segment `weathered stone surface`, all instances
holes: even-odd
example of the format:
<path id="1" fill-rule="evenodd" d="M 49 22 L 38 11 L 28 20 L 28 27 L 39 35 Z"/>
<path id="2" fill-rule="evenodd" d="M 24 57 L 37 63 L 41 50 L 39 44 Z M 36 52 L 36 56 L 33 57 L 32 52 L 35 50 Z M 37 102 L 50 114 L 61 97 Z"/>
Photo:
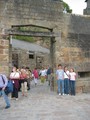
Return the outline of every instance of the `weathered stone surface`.
<path id="1" fill-rule="evenodd" d="M 0 73 L 5 73 L 7 76 L 9 73 L 9 40 L 5 40 L 1 38 L 0 41 Z"/>
<path id="2" fill-rule="evenodd" d="M 81 78 L 77 79 L 76 86 L 76 92 L 78 93 L 82 92 L 80 93 L 84 92 L 85 93 L 90 92 L 90 88 L 89 90 L 90 86 L 90 78 L 88 77 L 86 78 Z"/>
<path id="3" fill-rule="evenodd" d="M 38 84 L 35 88 L 33 81 L 31 83 L 31 89 L 32 90 L 28 91 L 28 97 L 23 97 L 20 91 L 19 95 L 19 99 L 18 101 L 14 100 L 11 100 L 11 107 L 7 110 L 4 109 L 5 105 L 3 98 L 0 98 L 0 120 L 6 120 L 8 118 L 10 120 L 30 120 L 89 120 L 90 118 L 90 94 L 76 94 L 76 96 L 64 95 L 66 96 L 58 96 L 56 92 L 51 92 L 49 86 L 48 87 L 48 82 L 41 85 L 38 80 Z"/>

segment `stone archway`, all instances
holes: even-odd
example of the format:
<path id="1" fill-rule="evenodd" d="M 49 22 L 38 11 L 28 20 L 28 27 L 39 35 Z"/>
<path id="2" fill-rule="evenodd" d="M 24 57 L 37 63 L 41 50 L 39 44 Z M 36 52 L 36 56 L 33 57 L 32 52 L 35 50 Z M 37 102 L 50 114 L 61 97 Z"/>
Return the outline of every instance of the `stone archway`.
<path id="1" fill-rule="evenodd" d="M 18 35 L 22 36 L 37 37 L 49 37 L 50 39 L 50 45 L 51 43 L 50 48 L 50 64 L 53 69 L 54 67 L 54 61 L 55 63 L 54 58 L 54 51 L 55 47 L 54 49 L 55 45 L 54 47 L 55 39 L 55 37 L 59 36 L 58 35 L 58 33 L 53 32 L 53 29 L 46 27 L 34 25 L 29 24 L 31 25 L 15 25 L 14 27 L 14 25 L 10 28 L 12 29 L 7 29 L 5 30 L 5 34 L 9 35 L 10 36 Z M 33 30 L 29 31 L 31 30 L 27 31 L 28 30 L 21 31 L 20 28 L 21 26 L 22 28 L 25 27 L 34 27 L 43 29 L 40 31 L 31 31 Z M 11 49 L 10 52 L 11 54 L 12 49 L 10 48 Z M 46 30 L 48 31 L 43 31 Z"/>
<path id="2" fill-rule="evenodd" d="M 1 67 L 0 68 L 1 69 L 0 71 L 6 73 L 8 76 L 9 72 L 8 73 L 10 64 L 11 65 L 9 60 L 10 52 L 9 45 L 10 45 L 9 41 L 10 42 L 7 38 L 5 34 L 9 35 L 8 33 L 11 31 L 3 33 L 5 29 L 11 29 L 11 25 L 13 27 L 20 25 L 24 25 L 28 26 L 28 25 L 32 24 L 32 26 L 34 25 L 41 26 L 45 26 L 42 28 L 49 28 L 49 30 L 52 30 L 53 27 L 54 31 L 57 25 L 58 27 L 58 23 L 61 18 L 62 18 L 63 12 L 63 6 L 62 2 L 58 1 L 44 0 L 36 0 L 38 1 L 32 0 L 28 0 L 22 1 L 24 0 L 18 1 L 12 0 L 14 1 L 8 0 L 6 3 L 6 0 L 1 0 L 0 3 L 0 33 L 4 36 L 0 35 L 0 42 L 1 42 L 0 46 L 1 50 L 0 48 L 1 53 L 0 60 Z M 46 33 L 44 33 L 44 36 L 50 36 L 51 40 L 52 38 L 51 42 L 52 46 L 51 45 L 51 50 L 55 48 L 55 40 L 56 32 L 54 35 L 53 31 Z M 42 34 L 43 36 L 43 33 L 36 33 L 35 34 L 39 35 Z M 55 60 L 52 59 L 50 60 L 53 60 L 52 62 Z M 30 34 L 34 35 L 33 33 Z M 29 34 L 28 32 L 27 35 Z M 52 65 L 54 65 L 53 63 Z M 53 51 L 54 53 L 54 50 Z"/>

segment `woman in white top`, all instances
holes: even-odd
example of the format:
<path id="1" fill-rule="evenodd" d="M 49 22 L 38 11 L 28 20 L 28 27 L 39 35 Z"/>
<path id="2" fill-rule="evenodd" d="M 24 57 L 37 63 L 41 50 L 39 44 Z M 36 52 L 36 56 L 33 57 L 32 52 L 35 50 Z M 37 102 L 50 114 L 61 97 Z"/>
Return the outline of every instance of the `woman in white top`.
<path id="1" fill-rule="evenodd" d="M 70 93 L 71 95 L 75 95 L 75 85 L 76 77 L 76 73 L 75 73 L 73 68 L 71 68 L 70 71 L 69 75 L 70 73 Z"/>
<path id="2" fill-rule="evenodd" d="M 14 99 L 18 100 L 18 93 L 19 83 L 20 75 L 18 71 L 17 73 L 17 68 L 14 66 L 12 71 L 10 75 L 10 78 L 13 82 L 13 86 L 14 88 L 12 94 L 12 98 L 16 98 Z"/>
<path id="3" fill-rule="evenodd" d="M 69 71 L 66 65 L 64 68 L 64 93 L 68 95 L 69 93 Z"/>

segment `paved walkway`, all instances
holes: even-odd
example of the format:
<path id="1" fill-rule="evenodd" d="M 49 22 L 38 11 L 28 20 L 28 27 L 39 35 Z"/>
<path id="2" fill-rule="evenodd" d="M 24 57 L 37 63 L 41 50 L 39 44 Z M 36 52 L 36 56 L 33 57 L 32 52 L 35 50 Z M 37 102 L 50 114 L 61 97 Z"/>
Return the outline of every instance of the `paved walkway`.
<path id="1" fill-rule="evenodd" d="M 47 83 L 46 83 L 43 85 L 40 84 L 40 82 L 36 88 L 32 82 L 32 84 L 31 89 L 28 94 L 28 97 L 25 97 L 21 96 L 21 93 L 19 93 L 19 101 L 11 100 L 11 108 L 6 110 L 4 109 L 5 105 L 3 98 L 0 98 L 0 120 L 90 120 L 90 94 L 79 94 L 75 96 L 68 96 L 70 95 L 64 96 L 59 96 L 55 93 L 54 92 L 50 92 L 49 88 Z"/>

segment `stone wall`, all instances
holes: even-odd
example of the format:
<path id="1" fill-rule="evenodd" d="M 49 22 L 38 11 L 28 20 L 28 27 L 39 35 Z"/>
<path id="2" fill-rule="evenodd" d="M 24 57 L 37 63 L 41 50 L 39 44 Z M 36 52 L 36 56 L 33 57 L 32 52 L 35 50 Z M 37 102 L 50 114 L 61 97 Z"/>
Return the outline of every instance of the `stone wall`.
<path id="1" fill-rule="evenodd" d="M 58 48 L 56 51 L 57 52 L 58 50 L 58 56 L 59 54 L 58 58 L 60 58 L 57 60 L 63 64 L 70 65 L 68 66 L 73 66 L 76 70 L 77 71 L 90 71 L 90 42 L 89 43 L 90 39 L 90 17 L 82 16 L 77 16 L 68 14 L 62 17 L 64 17 L 64 22 L 63 20 L 64 25 L 61 27 L 63 27 L 61 33 L 61 40 L 59 39 L 57 44 Z"/>
<path id="2" fill-rule="evenodd" d="M 9 64 L 9 40 L 7 40 L 1 36 L 0 37 L 0 73 L 3 73 L 7 75 L 9 74 L 9 66 L 8 68 Z"/>
<path id="3" fill-rule="evenodd" d="M 0 34 L 5 34 L 4 30 L 6 29 L 10 29 L 12 25 L 24 25 L 31 24 L 43 26 L 52 28 L 54 26 L 52 26 L 55 21 L 58 21 L 61 16 L 59 15 L 62 15 L 63 7 L 61 3 L 61 2 L 49 0 L 36 0 L 38 1 L 34 0 L 33 1 L 31 0 L 6 0 L 8 1 L 4 0 L 0 0 Z M 5 59 L 5 63 L 3 63 L 2 62 L 2 58 L 1 56 L 0 63 L 4 69 L 4 67 L 6 63 L 6 65 L 5 73 L 7 73 L 7 71 L 9 67 L 9 60 Z M 9 52 L 7 55 L 7 58 L 9 58 Z M 0 42 L 2 42 L 2 39 L 0 39 Z M 9 40 L 5 40 L 8 42 L 9 44 Z M 11 64 L 10 62 L 10 66 L 11 68 Z M 3 47 L 2 50 L 0 51 L 3 51 Z"/>
<path id="4" fill-rule="evenodd" d="M 85 77 L 87 78 L 79 78 L 76 83 L 76 92 L 79 93 L 85 93 L 90 92 L 90 77 Z"/>
<path id="5" fill-rule="evenodd" d="M 4 0 L 0 0 L 0 21 L 1 19 L 0 25 L 3 29 L 4 26 L 4 28 L 11 27 L 11 25 L 26 24 L 36 24 L 44 26 L 42 19 L 43 20 L 52 21 L 56 21 L 60 19 L 58 18 L 61 18 L 63 7 L 61 3 L 61 2 L 49 0 L 36 0 L 38 1 L 34 0 L 33 1 L 31 0 L 18 0 L 20 1 L 16 0 L 7 0 L 9 1 Z M 33 20 L 39 20 L 42 22 L 37 23 L 36 21 Z"/>
<path id="6" fill-rule="evenodd" d="M 31 71 L 32 70 L 36 67 L 39 69 L 41 69 L 41 67 L 47 67 L 50 62 L 50 57 L 48 53 L 34 52 L 33 51 L 34 58 L 32 59 L 33 58 L 29 58 L 29 53 L 27 53 L 27 50 L 23 50 L 18 48 L 16 49 L 17 48 L 12 48 L 12 55 L 17 55 L 18 58 L 15 58 L 15 60 L 17 63 L 19 68 L 24 67 L 22 66 L 27 67 L 29 67 Z M 38 57 L 41 58 L 40 63 L 39 62 L 37 59 Z M 39 67 L 38 65 L 39 63 Z"/>
<path id="7" fill-rule="evenodd" d="M 83 72 L 83 74 L 88 72 L 90 73 L 90 16 L 79 16 L 68 14 L 64 14 L 63 17 L 63 22 L 61 26 L 61 37 L 54 38 L 56 39 L 56 48 L 55 52 L 56 58 L 56 64 L 61 63 L 64 67 L 66 64 L 69 68 L 73 67 L 77 73 L 78 75 L 78 72 Z M 88 76 L 88 80 L 87 80 L 84 78 L 77 78 L 77 82 L 76 86 L 77 88 L 77 92 L 83 91 L 89 91 L 90 81 L 90 74 L 86 76 L 87 78 Z M 60 22 L 59 25 L 61 24 Z M 86 82 L 86 86 L 85 84 Z M 87 81 L 84 81 L 85 80 Z"/>

